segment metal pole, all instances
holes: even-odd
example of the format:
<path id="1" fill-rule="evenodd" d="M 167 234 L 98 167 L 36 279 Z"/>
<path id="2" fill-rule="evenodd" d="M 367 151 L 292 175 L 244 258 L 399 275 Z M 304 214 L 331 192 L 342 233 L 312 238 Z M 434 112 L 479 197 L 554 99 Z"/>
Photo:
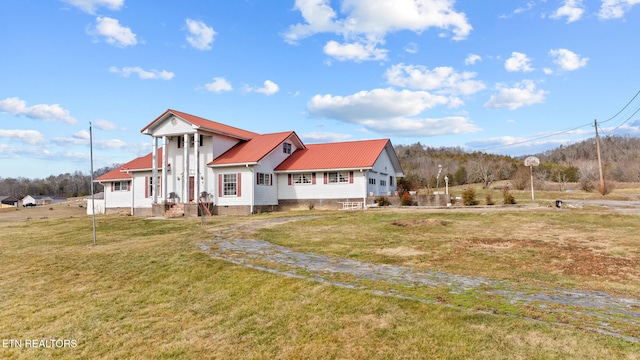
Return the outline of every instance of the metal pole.
<path id="1" fill-rule="evenodd" d="M 532 200 L 534 200 L 534 189 L 533 176 L 533 172 L 532 170 L 533 166 L 530 166 L 530 176 L 531 188 L 531 192 Z"/>
<path id="2" fill-rule="evenodd" d="M 93 233 L 93 244 L 96 245 L 96 227 L 95 204 L 95 199 L 93 179 L 94 170 L 93 165 L 93 161 L 92 138 L 92 125 L 89 121 L 90 126 L 89 130 L 90 136 L 90 156 L 91 172 L 90 179 L 91 177 L 91 182 L 90 186 L 91 190 L 92 208 Z"/>
<path id="3" fill-rule="evenodd" d="M 597 120 L 595 118 L 594 121 L 595 133 L 596 139 L 597 151 L 598 163 L 599 167 L 600 187 L 601 191 L 600 191 L 602 195 L 605 195 L 605 186 L 603 170 L 601 155 L 601 152 L 600 143 L 597 124 Z"/>

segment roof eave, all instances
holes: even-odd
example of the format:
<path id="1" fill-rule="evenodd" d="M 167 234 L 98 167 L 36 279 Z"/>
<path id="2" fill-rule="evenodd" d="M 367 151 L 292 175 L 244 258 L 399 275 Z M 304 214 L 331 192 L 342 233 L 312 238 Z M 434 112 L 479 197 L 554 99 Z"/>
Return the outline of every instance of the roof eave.
<path id="1" fill-rule="evenodd" d="M 317 172 L 321 172 L 344 171 L 359 171 L 372 170 L 374 167 L 369 166 L 367 167 L 356 167 L 334 168 L 311 168 L 307 169 L 285 170 L 274 170 L 274 173 L 278 174 L 281 173 L 294 173 Z"/>
<path id="2" fill-rule="evenodd" d="M 232 167 L 245 166 L 245 167 L 258 165 L 258 162 L 240 162 L 242 163 L 238 163 L 218 164 L 209 164 L 206 166 L 213 168 Z"/>

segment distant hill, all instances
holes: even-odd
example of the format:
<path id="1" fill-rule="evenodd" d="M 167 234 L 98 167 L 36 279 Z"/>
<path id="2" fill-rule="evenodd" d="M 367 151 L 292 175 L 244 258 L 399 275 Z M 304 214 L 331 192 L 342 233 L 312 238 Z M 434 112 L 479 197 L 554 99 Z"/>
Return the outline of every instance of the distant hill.
<path id="1" fill-rule="evenodd" d="M 529 178 L 522 173 L 526 170 L 522 162 L 523 158 L 477 152 L 467 152 L 459 147 L 441 147 L 437 148 L 426 146 L 418 142 L 411 145 L 396 145 L 395 149 L 406 176 L 404 186 L 411 188 L 424 188 L 431 189 L 444 186 L 444 177 L 447 176 L 451 185 L 463 185 L 469 183 L 481 183 L 486 187 L 499 180 L 508 180 L 518 188 L 525 186 Z M 535 174 L 538 180 L 558 182 L 581 182 L 587 189 L 591 182 L 598 181 L 597 151 L 595 137 L 581 142 L 556 148 L 536 155 L 541 161 L 541 166 L 535 168 Z M 640 182 L 640 138 L 615 136 L 603 136 L 600 141 L 606 179 L 610 181 L 625 182 Z"/>

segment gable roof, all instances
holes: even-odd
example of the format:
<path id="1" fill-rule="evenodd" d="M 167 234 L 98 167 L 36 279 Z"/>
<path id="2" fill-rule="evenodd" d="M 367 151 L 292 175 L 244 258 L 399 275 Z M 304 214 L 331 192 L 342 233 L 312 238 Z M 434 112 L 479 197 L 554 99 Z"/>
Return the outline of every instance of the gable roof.
<path id="1" fill-rule="evenodd" d="M 94 182 L 105 182 L 112 181 L 129 180 L 132 178 L 130 174 L 126 173 L 123 171 L 124 165 L 121 166 L 106 173 L 94 179 Z"/>
<path id="2" fill-rule="evenodd" d="M 143 133 L 148 134 L 150 129 L 151 128 L 158 123 L 172 115 L 176 116 L 189 123 L 195 127 L 207 131 L 244 140 L 248 140 L 259 134 L 209 120 L 172 109 L 168 109 L 140 131 Z"/>
<path id="3" fill-rule="evenodd" d="M 144 156 L 139 157 L 127 163 L 98 177 L 93 180 L 97 182 L 106 181 L 110 181 L 129 180 L 132 178 L 129 172 L 140 171 L 147 171 L 152 169 L 152 152 Z M 158 148 L 158 169 L 161 170 L 162 166 L 163 153 L 162 148 Z"/>
<path id="4" fill-rule="evenodd" d="M 304 146 L 294 131 L 258 135 L 248 141 L 240 143 L 236 145 L 209 163 L 208 165 L 213 167 L 240 164 L 253 164 L 257 163 L 283 143 L 284 141 L 293 136 L 297 146 L 304 148 Z"/>
<path id="5" fill-rule="evenodd" d="M 275 171 L 294 171 L 317 170 L 342 169 L 361 169 L 372 168 L 383 151 L 387 149 L 396 170 L 402 171 L 400 165 L 394 150 L 389 139 L 380 139 L 376 140 L 370 140 L 307 145 L 305 149 L 296 150 L 292 155 L 276 167 Z"/>

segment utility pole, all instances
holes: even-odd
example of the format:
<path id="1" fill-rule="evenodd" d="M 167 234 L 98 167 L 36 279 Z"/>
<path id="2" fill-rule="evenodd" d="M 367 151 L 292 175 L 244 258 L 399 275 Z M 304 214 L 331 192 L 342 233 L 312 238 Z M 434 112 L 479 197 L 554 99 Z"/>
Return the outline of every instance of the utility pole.
<path id="1" fill-rule="evenodd" d="M 602 195 L 605 195 L 605 186 L 604 179 L 602 162 L 601 155 L 600 141 L 598 131 L 597 121 L 598 120 L 594 119 L 595 135 L 596 139 L 597 151 L 599 170 L 600 184 L 600 191 Z"/>

